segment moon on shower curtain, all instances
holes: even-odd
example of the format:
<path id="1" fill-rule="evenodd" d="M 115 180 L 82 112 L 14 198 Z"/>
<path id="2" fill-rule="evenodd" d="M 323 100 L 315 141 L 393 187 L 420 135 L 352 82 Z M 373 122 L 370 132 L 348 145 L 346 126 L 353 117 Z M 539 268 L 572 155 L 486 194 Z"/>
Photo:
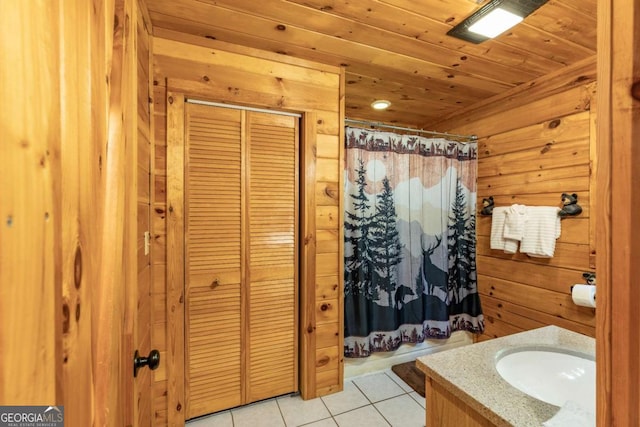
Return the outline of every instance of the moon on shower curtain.
<path id="1" fill-rule="evenodd" d="M 386 167 L 383 162 L 377 159 L 369 161 L 366 166 L 367 172 L 367 179 L 372 182 L 378 182 L 382 180 L 386 175 Z"/>

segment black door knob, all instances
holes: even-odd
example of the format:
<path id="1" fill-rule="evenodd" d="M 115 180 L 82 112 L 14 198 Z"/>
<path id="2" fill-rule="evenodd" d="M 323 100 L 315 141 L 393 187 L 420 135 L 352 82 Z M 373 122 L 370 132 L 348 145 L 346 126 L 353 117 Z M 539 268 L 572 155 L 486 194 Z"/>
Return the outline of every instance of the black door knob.
<path id="1" fill-rule="evenodd" d="M 159 351 L 154 349 L 149 353 L 148 357 L 140 357 L 138 350 L 135 351 L 134 358 L 134 377 L 137 377 L 137 373 L 140 368 L 147 366 L 152 370 L 154 370 L 158 368 L 160 361 L 160 355 Z"/>

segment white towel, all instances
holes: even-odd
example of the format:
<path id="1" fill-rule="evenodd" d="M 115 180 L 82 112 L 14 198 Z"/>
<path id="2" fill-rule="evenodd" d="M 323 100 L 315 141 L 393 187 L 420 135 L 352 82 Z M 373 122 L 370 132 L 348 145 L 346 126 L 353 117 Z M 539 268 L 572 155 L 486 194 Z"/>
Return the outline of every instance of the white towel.
<path id="1" fill-rule="evenodd" d="M 514 204 L 506 210 L 503 237 L 506 239 L 511 239 L 519 241 L 523 238 L 526 219 L 526 205 Z"/>
<path id="2" fill-rule="evenodd" d="M 584 409 L 578 403 L 568 400 L 562 407 L 553 417 L 542 424 L 545 427 L 596 427 L 595 415 L 589 411 Z"/>
<path id="3" fill-rule="evenodd" d="M 558 207 L 548 207 L 542 206 L 528 207 L 526 208 L 526 219 L 523 236 L 521 240 L 520 251 L 534 257 L 541 257 L 548 258 L 553 257 L 557 238 L 561 235 L 561 225 Z"/>
<path id="4" fill-rule="evenodd" d="M 518 248 L 518 241 L 511 239 L 504 239 L 504 228 L 506 211 L 509 207 L 494 207 L 492 214 L 492 220 L 490 244 L 491 249 L 502 250 L 506 253 L 515 253 Z"/>

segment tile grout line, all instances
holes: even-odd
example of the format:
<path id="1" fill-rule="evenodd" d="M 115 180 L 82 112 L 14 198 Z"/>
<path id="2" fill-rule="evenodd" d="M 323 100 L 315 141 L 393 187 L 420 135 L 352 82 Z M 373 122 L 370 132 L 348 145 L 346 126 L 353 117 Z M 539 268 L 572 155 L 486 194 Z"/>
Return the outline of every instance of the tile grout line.
<path id="1" fill-rule="evenodd" d="M 286 419 L 285 419 L 283 414 L 282 409 L 280 406 L 280 404 L 277 398 L 275 399 L 276 405 L 277 407 L 283 422 L 284 426 L 287 427 L 288 427 L 287 424 Z M 289 397 L 291 397 L 290 395 Z"/>
<path id="2" fill-rule="evenodd" d="M 412 391 L 406 391 L 407 394 L 409 394 L 413 392 L 416 392 L 417 394 L 417 391 L 413 389 L 414 388 L 404 381 L 398 375 L 398 378 L 404 385 L 408 386 L 411 390 Z M 398 381 L 393 377 L 390 375 L 389 375 L 387 371 L 384 371 L 384 372 L 388 377 L 402 388 L 402 385 L 398 383 Z M 390 371 L 388 372 L 392 372 L 394 371 Z M 396 375 L 397 377 L 397 374 L 393 373 Z"/>
<path id="3" fill-rule="evenodd" d="M 331 418 L 337 426 L 338 424 L 333 415 L 326 404 L 322 398 L 322 396 L 318 396 L 320 397 L 317 397 L 323 405 L 329 415 L 329 417 L 322 418 L 317 420 L 311 421 L 307 423 L 296 426 L 295 427 L 302 427 L 306 426 Z M 282 416 L 283 416 L 281 407 L 280 406 L 276 399 L 277 404 Z M 285 427 L 293 427 L 295 426 L 288 426 L 285 419 L 284 419 Z"/>
<path id="4" fill-rule="evenodd" d="M 370 404 L 362 407 L 368 406 L 372 406 L 373 408 L 383 419 L 391 427 L 393 427 L 393 425 L 381 412 L 374 404 L 377 403 L 393 399 L 399 397 L 403 395 L 408 395 L 409 393 L 399 384 L 390 376 L 384 371 L 381 372 L 401 389 L 402 393 L 398 395 L 387 398 L 374 403 L 369 398 L 353 380 L 352 382 L 357 389 L 362 393 L 369 403 Z M 356 408 L 346 412 L 350 412 L 356 409 L 360 409 L 361 408 Z M 411 396 L 408 397 L 413 400 Z"/>
<path id="5" fill-rule="evenodd" d="M 336 420 L 335 421 L 334 415 L 331 411 L 322 397 L 321 395 L 319 398 L 322 403 L 329 414 L 332 420 L 336 426 L 339 426 Z M 343 392 L 344 390 L 344 379 L 343 381 Z M 320 421 L 322 420 L 317 420 Z"/>

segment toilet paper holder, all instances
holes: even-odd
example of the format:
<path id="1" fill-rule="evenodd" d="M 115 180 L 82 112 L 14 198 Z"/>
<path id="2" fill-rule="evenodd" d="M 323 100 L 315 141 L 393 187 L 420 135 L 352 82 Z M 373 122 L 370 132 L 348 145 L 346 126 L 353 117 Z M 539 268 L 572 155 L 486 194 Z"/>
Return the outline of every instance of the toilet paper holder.
<path id="1" fill-rule="evenodd" d="M 596 274 L 593 272 L 584 272 L 582 275 L 585 280 L 585 284 L 595 286 L 596 284 Z M 573 286 L 575 286 L 573 284 L 570 288 L 570 294 L 573 290 Z"/>

